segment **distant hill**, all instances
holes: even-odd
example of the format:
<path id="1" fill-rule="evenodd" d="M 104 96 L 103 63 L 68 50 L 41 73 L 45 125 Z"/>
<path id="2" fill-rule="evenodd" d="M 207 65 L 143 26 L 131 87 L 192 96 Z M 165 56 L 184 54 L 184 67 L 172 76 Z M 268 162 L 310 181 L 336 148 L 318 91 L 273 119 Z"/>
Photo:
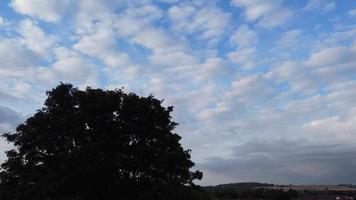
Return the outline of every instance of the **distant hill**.
<path id="1" fill-rule="evenodd" d="M 246 190 L 255 188 L 270 187 L 274 186 L 275 185 L 266 183 L 250 182 L 241 182 L 239 183 L 233 183 L 225 184 L 221 184 L 214 186 L 208 186 L 205 188 L 218 189 L 229 189 L 242 190 Z"/>

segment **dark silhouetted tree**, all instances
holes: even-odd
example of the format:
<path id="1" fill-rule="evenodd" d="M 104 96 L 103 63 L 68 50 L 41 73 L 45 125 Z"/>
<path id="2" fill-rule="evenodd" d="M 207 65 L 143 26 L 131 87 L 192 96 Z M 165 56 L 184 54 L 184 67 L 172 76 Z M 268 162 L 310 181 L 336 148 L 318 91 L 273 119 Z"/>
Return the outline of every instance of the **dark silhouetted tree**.
<path id="1" fill-rule="evenodd" d="M 146 97 L 140 97 L 132 93 L 126 93 L 121 90 L 114 91 L 88 88 L 83 91 L 76 88 L 69 84 L 61 84 L 52 90 L 47 92 L 48 97 L 43 108 L 39 110 L 22 124 L 17 127 L 16 132 L 3 134 L 7 141 L 13 144 L 16 148 L 7 152 L 7 160 L 2 164 L 0 176 L 3 199 L 10 200 L 73 200 L 148 199 L 188 199 L 201 198 L 192 180 L 202 178 L 202 172 L 189 170 L 195 165 L 190 159 L 190 150 L 184 150 L 179 142 L 181 137 L 173 131 L 177 124 L 171 120 L 172 107 L 164 108 L 161 101 L 156 99 L 152 96 Z"/>

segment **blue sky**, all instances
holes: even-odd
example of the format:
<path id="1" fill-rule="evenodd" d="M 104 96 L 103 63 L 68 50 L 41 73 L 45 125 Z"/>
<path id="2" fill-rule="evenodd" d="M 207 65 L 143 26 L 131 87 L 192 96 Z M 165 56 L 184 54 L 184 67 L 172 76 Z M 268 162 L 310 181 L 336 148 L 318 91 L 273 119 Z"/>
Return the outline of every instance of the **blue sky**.
<path id="1" fill-rule="evenodd" d="M 151 94 L 160 99 L 165 99 L 164 104 L 175 106 L 173 119 L 180 124 L 177 131 L 181 136 L 184 147 L 192 149 L 192 159 L 197 163 L 196 167 L 204 172 L 203 185 L 245 181 L 306 184 L 316 183 L 356 183 L 355 161 L 356 143 L 356 0 L 252 0 L 210 1 L 194 0 L 190 1 L 164 0 L 157 1 L 143 0 L 131 1 L 101 0 L 3 0 L 0 4 L 0 132 L 11 131 L 21 122 L 41 107 L 45 98 L 45 91 L 54 87 L 61 81 L 71 83 L 80 88 L 88 86 L 110 89 L 124 87 L 126 91 L 132 91 L 145 96 Z M 0 147 L 2 151 L 12 147 L 2 140 Z M 1 153 L 0 162 L 6 158 Z"/>

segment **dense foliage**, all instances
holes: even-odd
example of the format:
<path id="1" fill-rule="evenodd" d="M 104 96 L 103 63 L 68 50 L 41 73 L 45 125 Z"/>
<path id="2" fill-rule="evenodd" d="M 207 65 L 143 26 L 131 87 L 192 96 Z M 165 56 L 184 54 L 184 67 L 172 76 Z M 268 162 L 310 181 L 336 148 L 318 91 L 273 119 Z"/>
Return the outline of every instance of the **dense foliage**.
<path id="1" fill-rule="evenodd" d="M 7 152 L 7 161 L 2 164 L 0 177 L 2 190 L 0 199 L 13 200 L 63 200 L 136 199 L 189 199 L 202 198 L 202 194 L 194 184 L 193 180 L 202 178 L 202 172 L 189 170 L 195 165 L 190 159 L 190 150 L 184 150 L 179 142 L 181 137 L 173 131 L 177 124 L 171 120 L 172 107 L 164 108 L 161 101 L 156 99 L 152 96 L 146 97 L 140 97 L 132 93 L 126 93 L 121 90 L 114 91 L 88 88 L 83 91 L 76 88 L 69 84 L 61 84 L 47 93 L 48 97 L 43 108 L 39 110 L 22 124 L 17 127 L 16 132 L 3 134 L 7 141 L 13 144 L 16 148 Z"/>

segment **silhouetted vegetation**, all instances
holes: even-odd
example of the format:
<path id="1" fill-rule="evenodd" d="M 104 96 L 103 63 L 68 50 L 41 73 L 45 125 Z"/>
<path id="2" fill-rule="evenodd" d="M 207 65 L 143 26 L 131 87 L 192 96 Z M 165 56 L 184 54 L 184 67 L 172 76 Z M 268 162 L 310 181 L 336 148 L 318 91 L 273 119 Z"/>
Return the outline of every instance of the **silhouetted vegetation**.
<path id="1" fill-rule="evenodd" d="M 297 191 L 293 190 L 288 190 L 288 191 L 268 189 L 260 188 L 261 187 L 271 186 L 273 184 L 256 183 L 252 182 L 250 183 L 242 183 L 226 184 L 214 186 L 207 187 L 205 188 L 210 196 L 215 200 L 219 200 L 252 199 L 258 199 L 281 200 L 289 200 L 297 197 L 298 195 Z"/>
<path id="2" fill-rule="evenodd" d="M 0 199 L 13 200 L 72 200 L 151 199 L 160 200 L 203 199 L 207 198 L 203 190 L 193 183 L 193 180 L 202 178 L 202 172 L 189 170 L 195 165 L 190 159 L 190 150 L 184 150 L 179 142 L 181 137 L 173 132 L 177 124 L 171 120 L 172 107 L 164 108 L 161 101 L 156 99 L 152 96 L 146 97 L 140 97 L 132 93 L 126 93 L 121 90 L 114 91 L 88 88 L 83 91 L 76 88 L 69 84 L 61 84 L 52 90 L 47 92 L 48 97 L 43 108 L 39 110 L 22 124 L 17 127 L 16 132 L 3 134 L 6 140 L 14 145 L 15 149 L 6 152 L 7 161 L 1 165 L 0 184 L 1 194 Z"/>
<path id="3" fill-rule="evenodd" d="M 317 200 L 320 199 L 324 200 L 333 199 L 337 199 L 337 197 L 339 197 L 338 199 L 342 200 L 343 199 L 356 199 L 356 191 L 339 191 L 329 190 L 319 191 L 307 190 L 303 190 L 305 191 L 300 191 L 299 194 L 300 199 L 313 199 Z"/>
<path id="4" fill-rule="evenodd" d="M 236 190 L 216 191 L 212 192 L 211 196 L 213 196 L 215 200 L 216 199 L 222 200 L 243 199 L 258 199 L 279 200 L 290 200 L 297 197 L 298 193 L 297 192 L 293 190 L 285 191 L 281 190 L 261 189 L 256 189 L 254 190 L 244 190 L 240 191 Z"/>
<path id="5" fill-rule="evenodd" d="M 356 199 L 356 191 L 347 189 L 343 190 L 331 190 L 327 189 L 321 190 L 311 190 L 277 189 L 273 189 L 269 187 L 274 185 L 273 184 L 255 183 L 236 183 L 232 184 L 225 184 L 214 186 L 205 187 L 205 189 L 211 198 L 211 200 L 237 200 L 235 199 L 244 200 L 296 200 L 333 200 L 337 199 L 344 200 Z M 356 186 L 350 185 L 343 185 L 349 188 L 353 188 Z M 294 187 L 291 184 L 290 187 Z"/>

